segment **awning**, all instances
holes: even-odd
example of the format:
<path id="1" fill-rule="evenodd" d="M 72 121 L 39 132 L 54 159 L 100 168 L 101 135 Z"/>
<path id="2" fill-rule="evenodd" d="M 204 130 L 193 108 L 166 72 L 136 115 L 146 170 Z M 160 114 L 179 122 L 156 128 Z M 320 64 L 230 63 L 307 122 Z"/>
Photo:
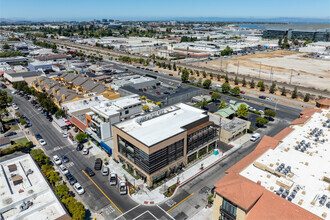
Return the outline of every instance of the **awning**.
<path id="1" fill-rule="evenodd" d="M 54 116 L 52 116 L 54 122 L 61 128 L 68 126 L 67 125 L 64 121 L 63 119 L 58 119 Z"/>

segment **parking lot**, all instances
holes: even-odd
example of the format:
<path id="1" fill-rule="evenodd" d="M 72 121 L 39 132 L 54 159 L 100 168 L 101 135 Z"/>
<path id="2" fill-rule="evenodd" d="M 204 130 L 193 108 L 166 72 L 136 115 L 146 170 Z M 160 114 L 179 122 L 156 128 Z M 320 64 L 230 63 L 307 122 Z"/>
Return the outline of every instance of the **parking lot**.
<path id="1" fill-rule="evenodd" d="M 204 92 L 197 88 L 182 84 L 178 82 L 165 79 L 159 79 L 160 83 L 160 85 L 144 88 L 139 90 L 134 88 L 130 86 L 125 86 L 121 88 L 123 89 L 133 93 L 138 94 L 141 96 L 146 96 L 147 98 L 157 102 L 161 102 L 166 105 L 169 104 L 167 105 L 175 104 L 179 102 L 188 102 L 194 96 L 196 96 L 201 94 Z"/>

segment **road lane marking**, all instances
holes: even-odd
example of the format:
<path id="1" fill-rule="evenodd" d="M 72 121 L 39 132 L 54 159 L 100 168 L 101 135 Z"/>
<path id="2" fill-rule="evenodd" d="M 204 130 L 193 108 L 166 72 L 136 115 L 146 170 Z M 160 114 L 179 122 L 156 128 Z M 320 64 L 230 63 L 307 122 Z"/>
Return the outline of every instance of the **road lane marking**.
<path id="1" fill-rule="evenodd" d="M 162 208 L 158 205 L 156 206 L 160 209 L 172 219 L 175 220 L 173 217 Z"/>
<path id="2" fill-rule="evenodd" d="M 114 219 L 116 220 L 121 217 L 128 213 L 129 212 L 140 206 L 141 204 L 138 205 L 129 210 L 124 213 L 121 214 L 123 215 L 121 215 Z"/>
<path id="3" fill-rule="evenodd" d="M 167 213 L 174 209 L 175 208 L 187 199 L 193 195 L 195 194 L 193 193 L 191 194 L 184 199 L 180 202 L 167 211 Z"/>
<path id="4" fill-rule="evenodd" d="M 144 212 L 133 219 L 134 220 L 138 219 L 139 218 L 145 214 L 146 213 L 148 213 L 152 216 L 157 220 L 159 220 L 148 210 Z"/>
<path id="5" fill-rule="evenodd" d="M 100 188 L 86 173 L 83 169 L 82 171 L 91 181 L 100 191 L 112 204 L 122 215 L 123 213 L 113 202 Z"/>

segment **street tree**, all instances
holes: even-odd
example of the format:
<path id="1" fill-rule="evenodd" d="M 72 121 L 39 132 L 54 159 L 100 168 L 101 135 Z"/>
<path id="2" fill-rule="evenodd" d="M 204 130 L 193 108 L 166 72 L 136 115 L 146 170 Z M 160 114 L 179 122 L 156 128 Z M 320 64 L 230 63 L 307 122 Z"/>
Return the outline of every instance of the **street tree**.
<path id="1" fill-rule="evenodd" d="M 211 80 L 210 79 L 206 79 L 203 83 L 204 88 L 209 89 L 211 84 Z"/>
<path id="2" fill-rule="evenodd" d="M 187 69 L 186 68 L 182 71 L 181 76 L 182 83 L 183 82 L 187 82 L 189 77 L 189 73 Z"/>
<path id="3" fill-rule="evenodd" d="M 262 83 L 260 86 L 260 91 L 265 91 L 265 86 L 263 82 Z"/>
<path id="4" fill-rule="evenodd" d="M 269 93 L 273 94 L 275 92 L 276 88 L 276 84 L 274 83 L 273 82 L 270 88 Z"/>
<path id="5" fill-rule="evenodd" d="M 204 97 L 203 100 L 199 102 L 197 106 L 203 109 L 205 109 L 208 104 L 208 102 Z"/>
<path id="6" fill-rule="evenodd" d="M 65 112 L 61 109 L 60 109 L 56 111 L 55 116 L 57 119 L 61 117 L 65 117 Z"/>
<path id="7" fill-rule="evenodd" d="M 192 77 L 189 77 L 189 81 L 193 83 L 197 80 L 196 79 L 194 76 L 190 76 Z"/>
<path id="8" fill-rule="evenodd" d="M 296 99 L 298 96 L 297 86 L 296 88 L 295 86 L 293 93 L 292 91 L 291 97 L 292 99 Z"/>
<path id="9" fill-rule="evenodd" d="M 215 92 L 213 94 L 212 92 L 211 98 L 213 101 L 216 100 L 220 100 L 221 99 L 221 95 L 219 93 Z"/>
<path id="10" fill-rule="evenodd" d="M 248 109 L 246 105 L 247 104 L 241 104 L 238 108 L 236 112 L 237 116 L 240 117 L 244 117 L 248 115 Z"/>
<path id="11" fill-rule="evenodd" d="M 219 104 L 218 109 L 222 109 L 227 107 L 227 105 L 225 101 L 221 101 L 220 106 Z"/>
<path id="12" fill-rule="evenodd" d="M 235 76 L 235 80 L 234 81 L 235 85 L 238 85 L 239 83 L 237 76 Z"/>
<path id="13" fill-rule="evenodd" d="M 146 105 L 142 107 L 142 110 L 146 112 L 150 111 L 149 110 L 149 106 L 147 105 Z"/>
<path id="14" fill-rule="evenodd" d="M 202 78 L 199 78 L 197 84 L 200 85 L 202 84 Z"/>
<path id="15" fill-rule="evenodd" d="M 307 92 L 304 97 L 304 102 L 309 102 L 310 96 L 309 92 L 308 94 Z"/>
<path id="16" fill-rule="evenodd" d="M 65 198 L 69 197 L 69 188 L 65 185 L 58 185 L 60 186 L 56 187 L 55 192 L 56 196 L 62 201 L 62 199 L 67 199 Z"/>
<path id="17" fill-rule="evenodd" d="M 87 137 L 87 134 L 83 132 L 79 132 L 81 133 L 78 133 L 75 137 L 76 140 L 80 143 L 84 141 Z"/>
<path id="18" fill-rule="evenodd" d="M 250 83 L 250 88 L 255 88 L 255 83 L 253 79 L 252 78 L 252 82 L 251 80 L 250 82 L 249 85 Z"/>
<path id="19" fill-rule="evenodd" d="M 242 82 L 242 86 L 245 87 L 246 87 L 246 83 L 247 85 L 246 80 L 244 75 Z"/>
<path id="20" fill-rule="evenodd" d="M 269 122 L 268 121 L 266 118 L 262 117 L 258 117 L 256 120 L 256 123 L 258 127 L 262 127 Z"/>
<path id="21" fill-rule="evenodd" d="M 230 87 L 229 83 L 223 83 L 221 86 L 223 94 L 224 93 L 228 93 L 230 91 Z"/>
<path id="22" fill-rule="evenodd" d="M 286 88 L 284 87 L 282 87 L 281 91 L 281 95 L 284 96 L 286 96 Z"/>
<path id="23" fill-rule="evenodd" d="M 238 96 L 240 92 L 240 88 L 238 86 L 234 87 L 234 88 L 230 90 L 231 94 L 235 96 Z"/>
<path id="24" fill-rule="evenodd" d="M 264 111 L 264 115 L 268 118 L 274 118 L 276 114 L 276 112 L 270 109 L 268 109 Z"/>

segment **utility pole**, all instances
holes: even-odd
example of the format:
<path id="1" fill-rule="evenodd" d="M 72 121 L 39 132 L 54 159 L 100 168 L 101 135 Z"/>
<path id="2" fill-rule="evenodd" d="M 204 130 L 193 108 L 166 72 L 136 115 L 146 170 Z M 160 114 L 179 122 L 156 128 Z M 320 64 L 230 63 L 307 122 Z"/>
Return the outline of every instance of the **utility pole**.
<path id="1" fill-rule="evenodd" d="M 260 61 L 259 74 L 259 80 L 261 77 L 261 63 Z"/>
<path id="2" fill-rule="evenodd" d="M 271 66 L 270 75 L 270 83 L 272 86 L 272 77 L 273 75 L 272 68 Z"/>
<path id="3" fill-rule="evenodd" d="M 221 60 L 221 64 L 220 71 L 224 70 L 222 68 L 222 57 L 219 59 Z"/>
<path id="4" fill-rule="evenodd" d="M 291 71 L 290 79 L 290 83 L 289 83 L 291 86 L 292 77 L 292 73 Z"/>
<path id="5" fill-rule="evenodd" d="M 227 69 L 228 62 L 227 64 L 226 62 L 226 76 L 228 74 Z"/>
<path id="6" fill-rule="evenodd" d="M 223 117 L 219 116 L 219 146 L 221 141 L 221 139 L 220 141 L 221 135 L 222 121 L 222 118 Z"/>
<path id="7" fill-rule="evenodd" d="M 238 76 L 239 66 L 239 61 L 238 61 L 237 74 Z"/>

